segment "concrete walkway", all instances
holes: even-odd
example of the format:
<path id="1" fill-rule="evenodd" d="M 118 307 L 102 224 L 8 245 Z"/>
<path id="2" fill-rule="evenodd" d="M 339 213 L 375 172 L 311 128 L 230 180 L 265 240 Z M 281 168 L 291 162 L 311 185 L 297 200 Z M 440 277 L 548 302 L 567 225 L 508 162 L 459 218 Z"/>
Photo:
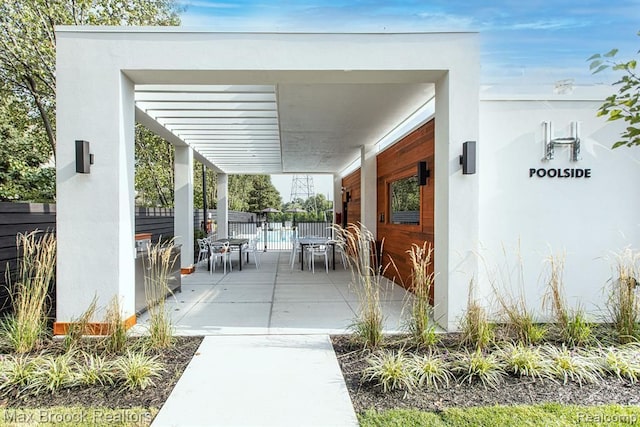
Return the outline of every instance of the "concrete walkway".
<path id="1" fill-rule="evenodd" d="M 206 335 L 201 346 L 152 424 L 157 426 L 354 426 L 358 424 L 342 374 L 327 334 L 347 332 L 359 309 L 359 298 L 351 285 L 351 273 L 339 264 L 327 273 L 321 268 L 314 274 L 296 264 L 292 270 L 289 261 L 289 253 L 269 252 L 262 254 L 262 262 L 259 268 L 252 262 L 225 274 L 220 268 L 210 274 L 202 263 L 194 274 L 182 278 L 182 292 L 166 300 L 178 335 Z M 381 284 L 381 302 L 387 334 L 400 331 L 406 315 L 403 308 L 411 296 L 393 282 L 384 280 Z M 146 334 L 148 318 L 146 314 L 139 318 L 134 333 Z"/>
<path id="2" fill-rule="evenodd" d="M 206 336 L 196 354 L 152 424 L 153 427 L 170 426 L 357 426 L 358 422 L 339 366 L 328 335 L 292 335 L 228 336 Z"/>

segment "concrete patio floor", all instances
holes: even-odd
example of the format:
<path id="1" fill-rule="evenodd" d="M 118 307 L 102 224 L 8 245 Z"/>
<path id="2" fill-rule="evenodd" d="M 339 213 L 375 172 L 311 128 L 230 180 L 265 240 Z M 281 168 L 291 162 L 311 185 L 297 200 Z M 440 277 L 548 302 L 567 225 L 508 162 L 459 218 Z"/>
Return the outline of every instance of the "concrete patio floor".
<path id="1" fill-rule="evenodd" d="M 234 270 L 225 274 L 219 266 L 211 275 L 202 263 L 195 273 L 182 277 L 182 292 L 168 298 L 167 303 L 177 335 L 205 335 L 203 342 L 154 421 L 153 427 L 184 425 L 239 426 L 358 426 L 358 421 L 328 334 L 346 333 L 359 309 L 358 297 L 351 284 L 351 273 L 340 264 L 326 273 L 323 268 L 317 268 L 315 274 L 307 270 L 301 272 L 299 263 L 292 270 L 289 264 L 289 252 L 262 252 L 260 269 L 254 263 L 244 264 L 242 272 L 237 269 L 237 254 L 233 254 Z M 385 320 L 385 333 L 400 333 L 403 320 L 403 308 L 409 297 L 406 290 L 385 279 L 381 285 L 381 303 Z M 138 318 L 135 333 L 144 334 L 149 317 L 146 313 Z"/>
<path id="2" fill-rule="evenodd" d="M 288 252 L 262 252 L 261 264 L 258 270 L 251 257 L 249 264 L 243 262 L 243 271 L 238 270 L 236 254 L 232 255 L 234 270 L 224 275 L 220 266 L 210 275 L 203 263 L 198 266 L 194 274 L 182 276 L 182 291 L 166 299 L 175 329 L 175 335 L 222 335 L 283 334 L 337 334 L 347 332 L 359 309 L 358 297 L 351 284 L 351 273 L 338 262 L 336 269 L 326 273 L 321 263 L 317 263 L 315 274 L 307 270 L 301 272 L 299 262 L 291 270 Z M 400 333 L 403 322 L 403 308 L 410 296 L 404 289 L 385 279 L 381 291 L 381 303 L 385 320 L 385 333 Z M 142 334 L 145 330 L 149 315 L 145 313 L 139 317 L 132 332 Z"/>

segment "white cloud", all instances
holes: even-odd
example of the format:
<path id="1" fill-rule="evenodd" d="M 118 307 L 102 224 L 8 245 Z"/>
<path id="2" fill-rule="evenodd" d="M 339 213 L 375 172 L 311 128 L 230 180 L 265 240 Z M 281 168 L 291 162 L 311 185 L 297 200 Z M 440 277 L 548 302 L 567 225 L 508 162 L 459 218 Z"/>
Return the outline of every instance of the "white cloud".
<path id="1" fill-rule="evenodd" d="M 477 29 L 478 25 L 471 16 L 462 16 L 453 14 L 428 12 L 421 12 L 416 15 L 420 20 L 416 22 L 422 25 L 425 25 L 429 31 L 433 31 L 441 29 L 449 31 L 465 31 Z"/>
<path id="2" fill-rule="evenodd" d="M 233 3 L 211 2 L 203 0 L 184 0 L 180 1 L 180 5 L 202 8 L 219 9 L 236 8 L 239 6 Z"/>
<path id="3" fill-rule="evenodd" d="M 544 30 L 567 29 L 572 29 L 584 27 L 589 25 L 575 20 L 540 20 L 536 21 L 515 23 L 510 25 L 505 25 L 502 29 L 519 30 Z"/>

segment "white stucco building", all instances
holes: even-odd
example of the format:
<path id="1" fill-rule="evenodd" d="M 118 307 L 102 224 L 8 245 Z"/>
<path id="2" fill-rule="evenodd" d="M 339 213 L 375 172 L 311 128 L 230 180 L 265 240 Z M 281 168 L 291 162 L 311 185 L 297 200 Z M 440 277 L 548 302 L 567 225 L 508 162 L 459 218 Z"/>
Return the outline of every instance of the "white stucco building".
<path id="1" fill-rule="evenodd" d="M 553 87 L 541 87 L 525 92 L 480 87 L 477 33 L 346 34 L 214 33 L 165 28 L 58 27 L 57 32 L 57 232 L 58 236 L 57 315 L 58 332 L 84 311 L 95 294 L 103 306 L 115 295 L 120 296 L 125 317 L 135 321 L 133 294 L 134 254 L 134 125 L 137 120 L 176 146 L 175 233 L 183 244 L 182 267 L 187 268 L 193 263 L 193 220 L 192 164 L 194 157 L 219 173 L 218 223 L 225 229 L 226 175 L 240 173 L 328 173 L 334 176 L 336 194 L 340 194 L 341 182 L 355 159 L 360 169 L 360 221 L 375 233 L 379 220 L 376 156 L 380 141 L 397 134 L 399 138 L 435 117 L 434 199 L 432 203 L 436 282 L 434 299 L 437 321 L 452 331 L 465 307 L 469 281 L 475 279 L 482 294 L 491 294 L 485 266 L 501 262 L 501 245 L 512 248 L 519 242 L 525 266 L 525 286 L 532 305 L 539 306 L 541 261 L 553 250 L 567 252 L 565 276 L 567 292 L 589 308 L 601 301 L 600 291 L 610 274 L 610 265 L 601 259 L 611 251 L 640 242 L 639 200 L 634 186 L 640 177 L 639 156 L 633 151 L 609 149 L 622 128 L 595 117 L 596 108 L 612 88 L 576 88 L 569 94 L 555 94 Z M 570 159 L 571 145 L 556 146 L 553 160 L 543 160 L 545 136 L 580 138 L 578 160 Z M 75 140 L 88 140 L 95 159 L 89 174 L 76 173 Z M 477 173 L 463 176 L 459 160 L 465 141 L 477 141 Z M 589 170 L 589 177 L 559 178 L 557 170 Z M 335 212 L 341 215 L 343 206 L 337 202 Z"/>

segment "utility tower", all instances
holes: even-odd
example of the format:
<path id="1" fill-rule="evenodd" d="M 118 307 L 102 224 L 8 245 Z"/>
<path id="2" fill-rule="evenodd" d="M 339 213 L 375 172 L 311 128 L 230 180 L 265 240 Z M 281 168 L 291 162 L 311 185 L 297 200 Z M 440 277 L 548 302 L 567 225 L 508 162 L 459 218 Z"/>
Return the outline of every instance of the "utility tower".
<path id="1" fill-rule="evenodd" d="M 307 200 L 309 198 L 315 196 L 315 192 L 314 188 L 313 177 L 310 175 L 293 175 L 292 182 L 291 190 L 290 201 L 293 201 L 299 198 L 303 200 Z M 313 211 L 317 211 L 317 206 L 315 206 L 315 200 L 314 198 L 312 207 Z"/>

